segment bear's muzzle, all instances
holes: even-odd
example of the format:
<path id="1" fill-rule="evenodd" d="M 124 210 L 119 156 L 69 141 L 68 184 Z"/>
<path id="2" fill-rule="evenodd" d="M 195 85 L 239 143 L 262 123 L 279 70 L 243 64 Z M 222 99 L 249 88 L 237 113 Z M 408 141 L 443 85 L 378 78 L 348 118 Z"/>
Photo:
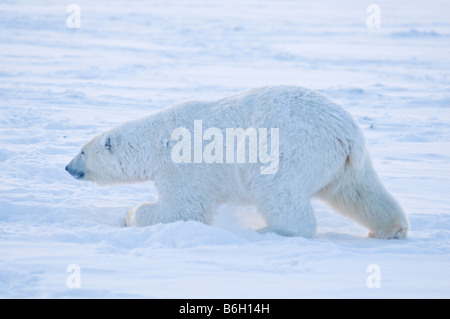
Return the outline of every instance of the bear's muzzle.
<path id="1" fill-rule="evenodd" d="M 82 171 L 77 170 L 70 167 L 70 164 L 68 164 L 65 168 L 65 170 L 75 178 L 78 179 L 82 179 L 85 175 L 86 174 Z"/>

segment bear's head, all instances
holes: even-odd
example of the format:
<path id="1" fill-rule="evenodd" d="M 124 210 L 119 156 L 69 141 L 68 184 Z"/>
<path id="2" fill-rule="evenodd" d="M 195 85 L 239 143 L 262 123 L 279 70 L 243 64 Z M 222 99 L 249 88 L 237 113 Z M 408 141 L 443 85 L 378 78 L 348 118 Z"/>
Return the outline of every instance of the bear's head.
<path id="1" fill-rule="evenodd" d="M 82 147 L 81 151 L 65 168 L 73 177 L 79 180 L 94 182 L 100 185 L 104 185 L 122 183 L 132 183 L 149 180 L 151 176 L 148 169 L 151 151 L 147 142 L 139 140 L 139 134 L 127 131 L 124 134 L 124 128 L 120 127 L 96 136 L 92 140 Z"/>

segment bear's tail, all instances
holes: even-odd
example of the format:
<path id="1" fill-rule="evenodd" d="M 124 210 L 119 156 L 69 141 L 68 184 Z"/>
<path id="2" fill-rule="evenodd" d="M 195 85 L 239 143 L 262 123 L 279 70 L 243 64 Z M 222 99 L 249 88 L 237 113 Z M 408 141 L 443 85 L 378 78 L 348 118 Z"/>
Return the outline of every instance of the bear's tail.
<path id="1" fill-rule="evenodd" d="M 363 226 L 369 229 L 369 237 L 382 238 L 386 239 L 393 238 L 405 238 L 408 232 L 409 224 L 403 210 L 397 202 L 381 183 L 374 169 L 367 150 L 362 157 L 349 155 L 347 159 L 343 173 L 327 186 L 318 193 L 319 198 L 323 200 L 341 214 L 354 220 Z"/>

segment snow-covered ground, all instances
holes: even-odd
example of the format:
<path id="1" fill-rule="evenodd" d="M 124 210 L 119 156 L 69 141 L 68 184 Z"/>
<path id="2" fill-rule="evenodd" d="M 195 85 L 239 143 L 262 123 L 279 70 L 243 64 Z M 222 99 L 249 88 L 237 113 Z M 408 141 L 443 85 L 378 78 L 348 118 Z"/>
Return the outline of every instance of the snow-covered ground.
<path id="1" fill-rule="evenodd" d="M 141 297 L 170 298 L 297 298 L 305 297 L 376 298 L 450 297 L 450 22 L 450 6 L 447 0 L 413 1 L 379 1 L 381 28 L 369 28 L 366 21 L 372 13 L 366 11 L 370 1 L 230 0 L 79 1 L 81 28 L 68 28 L 67 23 L 69 1 L 2 0 L 0 4 L 0 298 Z M 318 221 L 318 234 L 310 240 L 254 231 L 263 222 L 251 207 L 223 207 L 213 227 L 191 221 L 139 228 L 124 228 L 122 223 L 127 210 L 142 202 L 156 200 L 156 191 L 151 183 L 103 188 L 74 180 L 63 168 L 91 137 L 124 121 L 139 118 L 171 104 L 193 99 L 214 99 L 257 86 L 274 84 L 294 84 L 319 90 L 341 104 L 354 115 L 366 135 L 375 166 L 385 184 L 407 211 L 411 225 L 410 237 L 405 240 L 378 240 L 365 237 L 366 230 L 337 215 L 318 202 L 314 203 Z"/>

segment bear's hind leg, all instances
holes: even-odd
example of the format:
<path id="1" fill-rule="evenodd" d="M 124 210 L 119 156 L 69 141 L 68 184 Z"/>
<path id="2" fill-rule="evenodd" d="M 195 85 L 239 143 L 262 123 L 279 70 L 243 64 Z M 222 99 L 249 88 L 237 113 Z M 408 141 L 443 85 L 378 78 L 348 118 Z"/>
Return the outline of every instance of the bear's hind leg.
<path id="1" fill-rule="evenodd" d="M 315 234 L 317 225 L 314 212 L 309 199 L 292 198 L 289 200 L 282 196 L 282 198 L 278 197 L 268 201 L 267 197 L 257 203 L 257 208 L 264 216 L 268 225 L 268 230 L 272 231 L 281 235 L 290 236 L 299 236 L 309 238 Z"/>
<path id="2" fill-rule="evenodd" d="M 409 226 L 407 218 L 399 204 L 385 188 L 382 184 L 372 166 L 370 158 L 366 157 L 365 161 L 361 167 L 355 168 L 351 168 L 342 175 L 340 179 L 331 184 L 319 192 L 318 196 L 343 215 L 349 217 L 363 226 L 369 229 L 368 237 L 387 239 L 394 238 L 401 239 L 407 237 L 408 230 Z"/>

